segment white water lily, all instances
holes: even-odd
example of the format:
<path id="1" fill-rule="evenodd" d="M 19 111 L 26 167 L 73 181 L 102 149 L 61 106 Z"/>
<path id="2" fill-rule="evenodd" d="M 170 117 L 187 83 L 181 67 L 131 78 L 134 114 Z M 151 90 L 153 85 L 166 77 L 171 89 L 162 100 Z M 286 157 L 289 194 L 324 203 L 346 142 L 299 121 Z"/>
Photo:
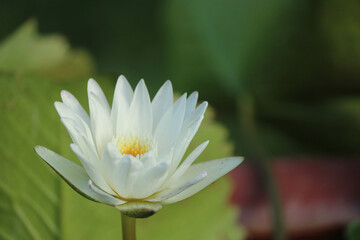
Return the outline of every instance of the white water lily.
<path id="1" fill-rule="evenodd" d="M 200 125 L 208 104 L 204 102 L 197 106 L 198 93 L 194 92 L 188 98 L 186 93 L 174 102 L 171 81 L 166 81 L 151 102 L 148 91 L 143 80 L 139 82 L 134 91 L 124 76 L 120 76 L 117 82 L 111 109 L 103 92 L 93 78 L 88 81 L 88 92 L 90 117 L 72 94 L 66 91 L 61 92 L 62 102 L 55 102 L 55 106 L 73 141 L 70 147 L 82 163 L 82 167 L 73 162 L 42 146 L 35 147 L 36 152 L 72 187 L 82 195 L 92 200 L 114 206 L 128 216 L 137 217 L 147 217 L 158 211 L 163 205 L 180 201 L 193 195 L 236 167 L 242 162 L 242 157 L 233 157 L 192 164 L 208 145 L 208 141 L 201 144 L 182 161 L 186 150 Z"/>

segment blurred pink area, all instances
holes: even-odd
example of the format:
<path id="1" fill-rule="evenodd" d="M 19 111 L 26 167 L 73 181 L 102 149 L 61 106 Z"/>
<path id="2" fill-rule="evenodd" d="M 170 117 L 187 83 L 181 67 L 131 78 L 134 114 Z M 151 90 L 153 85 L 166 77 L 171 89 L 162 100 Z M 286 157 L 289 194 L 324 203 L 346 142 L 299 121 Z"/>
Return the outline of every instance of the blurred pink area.
<path id="1" fill-rule="evenodd" d="M 283 158 L 274 160 L 273 170 L 278 187 L 283 208 L 287 233 L 288 236 L 293 239 L 327 239 L 326 237 L 340 232 L 347 223 L 360 218 L 360 161 L 347 159 L 319 159 L 315 158 L 303 159 L 289 159 Z M 269 203 L 265 189 L 261 179 L 259 171 L 253 166 L 244 164 L 239 167 L 232 172 L 232 176 L 235 181 L 235 186 L 230 200 L 241 208 L 241 213 L 239 220 L 247 230 L 250 239 L 271 239 L 272 228 L 271 223 Z"/>

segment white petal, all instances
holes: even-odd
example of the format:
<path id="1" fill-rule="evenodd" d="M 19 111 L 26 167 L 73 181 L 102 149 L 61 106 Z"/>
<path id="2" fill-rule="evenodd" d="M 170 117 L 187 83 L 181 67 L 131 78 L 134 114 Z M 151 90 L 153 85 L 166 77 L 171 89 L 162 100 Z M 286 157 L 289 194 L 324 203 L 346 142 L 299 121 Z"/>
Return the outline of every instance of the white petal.
<path id="1" fill-rule="evenodd" d="M 193 112 L 195 109 L 197 103 L 198 97 L 198 92 L 196 91 L 194 92 L 189 96 L 187 100 L 187 104 L 185 114 L 185 120 L 189 115 L 189 114 Z"/>
<path id="2" fill-rule="evenodd" d="M 88 183 L 89 186 L 91 190 L 92 190 L 96 193 L 101 197 L 103 203 L 106 203 L 110 205 L 119 205 L 125 203 L 125 201 L 118 199 L 107 193 L 103 191 L 96 186 L 95 186 L 91 180 L 89 180 Z"/>
<path id="3" fill-rule="evenodd" d="M 61 120 L 64 125 L 67 129 L 73 141 L 81 150 L 84 154 L 91 162 L 95 164 L 95 163 L 99 162 L 99 157 L 96 149 L 92 139 L 91 133 L 89 129 L 85 129 L 80 126 L 72 119 L 64 117 L 62 117 Z"/>
<path id="4" fill-rule="evenodd" d="M 186 104 L 186 94 L 184 94 L 169 108 L 161 119 L 155 132 L 155 138 L 158 143 L 158 150 L 160 153 L 166 150 L 174 145 L 177 138 L 180 132 L 183 123 Z"/>
<path id="5" fill-rule="evenodd" d="M 143 164 L 140 160 L 130 155 L 122 155 L 112 143 L 109 143 L 105 149 L 102 156 L 102 167 L 104 171 L 107 180 L 113 189 L 117 194 L 123 198 L 130 198 L 134 190 L 134 186 L 138 178 L 142 176 Z"/>
<path id="6" fill-rule="evenodd" d="M 166 185 L 163 187 L 167 187 L 170 183 L 171 184 L 184 174 L 186 171 L 190 166 L 204 150 L 207 146 L 209 142 L 208 140 L 197 147 L 183 162 L 180 166 L 181 167 L 177 168 L 173 175 L 171 176 L 169 180 L 167 180 Z"/>
<path id="7" fill-rule="evenodd" d="M 178 166 L 184 155 L 191 141 L 197 132 L 204 117 L 204 113 L 208 105 L 208 102 L 204 102 L 198 106 L 184 121 L 184 123 L 181 130 L 181 133 L 177 140 L 176 145 L 174 156 L 174 159 L 171 167 L 170 174 L 172 174 Z"/>
<path id="8" fill-rule="evenodd" d="M 113 173 L 115 168 L 116 162 L 124 157 L 114 145 L 114 144 L 110 142 L 107 145 L 103 152 L 101 159 L 101 163 L 104 174 L 106 177 L 107 178 L 108 176 L 112 176 Z"/>
<path id="9" fill-rule="evenodd" d="M 114 134 L 114 136 L 118 136 L 121 132 L 123 132 L 125 127 L 127 126 L 127 122 L 125 120 L 129 119 L 125 117 L 123 117 L 128 115 L 129 108 L 133 97 L 133 91 L 130 85 L 126 79 L 122 74 L 118 79 L 116 85 L 114 94 L 112 107 L 111 112 L 111 116 Z"/>
<path id="10" fill-rule="evenodd" d="M 131 196 L 138 199 L 145 198 L 151 195 L 156 191 L 166 178 L 167 174 L 166 174 L 169 168 L 169 162 L 163 162 L 155 166 L 147 171 L 140 177 L 139 178 L 134 187 L 134 190 Z"/>
<path id="11" fill-rule="evenodd" d="M 184 121 L 184 128 L 186 128 L 194 122 L 195 122 L 203 116 L 207 108 L 208 104 L 209 103 L 205 101 L 201 103 L 195 110 L 190 113 Z"/>
<path id="12" fill-rule="evenodd" d="M 107 100 L 101 88 L 98 84 L 94 79 L 90 78 L 88 82 L 87 88 L 88 92 L 88 97 L 92 93 L 98 97 L 103 105 L 110 111 L 110 108 Z M 90 110 L 90 115 L 91 113 L 91 108 Z"/>
<path id="13" fill-rule="evenodd" d="M 55 103 L 54 101 L 54 105 L 60 117 L 66 117 L 71 118 L 75 120 L 80 121 L 80 119 L 81 119 L 77 113 L 73 111 L 70 107 L 65 104 L 61 102 L 56 101 Z"/>
<path id="14" fill-rule="evenodd" d="M 75 190 L 85 197 L 91 200 L 95 201 L 102 202 L 102 198 L 96 193 L 91 190 L 88 185 L 89 177 L 84 169 L 75 163 L 42 146 L 36 146 L 35 150 L 40 157 L 52 168 Z"/>
<path id="15" fill-rule="evenodd" d="M 128 156 L 125 156 L 121 159 L 115 162 L 115 167 L 113 170 L 112 185 L 117 194 L 122 197 L 125 198 L 129 198 L 133 190 L 135 183 L 136 178 L 132 172 L 132 162 L 131 158 L 127 155 Z"/>
<path id="16" fill-rule="evenodd" d="M 153 121 L 151 104 L 149 94 L 145 84 L 144 80 L 141 80 L 138 84 L 135 90 L 134 96 L 132 102 L 130 106 L 130 116 L 129 129 L 140 134 L 146 133 L 151 134 L 152 130 Z"/>
<path id="17" fill-rule="evenodd" d="M 113 136 L 112 127 L 109 109 L 107 108 L 98 96 L 91 92 L 89 96 L 90 113 L 91 127 L 93 136 L 97 149 L 99 156 L 101 156 L 103 150 L 107 143 L 111 141 Z"/>
<path id="18" fill-rule="evenodd" d="M 114 195 L 115 194 L 106 181 L 103 176 L 102 171 L 99 165 L 101 163 L 95 164 L 85 157 L 85 156 L 78 146 L 74 144 L 70 144 L 70 146 L 73 151 L 77 156 L 81 162 L 88 175 L 89 175 L 91 180 L 99 187 L 103 190 L 110 194 Z"/>
<path id="19" fill-rule="evenodd" d="M 198 175 L 182 184 L 176 184 L 178 185 L 172 187 L 157 194 L 156 193 L 156 197 L 148 200 L 148 201 L 153 202 L 161 202 L 165 200 L 173 197 L 184 191 L 194 185 L 197 184 L 202 181 L 207 177 L 207 173 L 205 172 L 203 172 Z"/>
<path id="20" fill-rule="evenodd" d="M 170 147 L 172 148 L 169 148 L 165 151 L 164 151 L 161 153 L 156 157 L 156 163 L 160 163 L 165 161 L 170 163 L 171 165 L 172 161 L 174 152 L 174 147 Z"/>
<path id="21" fill-rule="evenodd" d="M 155 130 L 161 118 L 167 110 L 173 103 L 173 90 L 171 82 L 169 80 L 164 83 L 155 96 L 152 102 L 153 118 L 153 127 Z"/>
<path id="22" fill-rule="evenodd" d="M 78 101 L 70 92 L 63 90 L 61 92 L 61 97 L 62 99 L 64 104 L 65 104 L 72 110 L 76 113 L 90 126 L 90 119 L 87 113 Z"/>
<path id="23" fill-rule="evenodd" d="M 176 195 L 175 196 L 163 201 L 164 204 L 168 204 L 180 201 L 189 197 L 193 195 L 201 190 L 233 169 L 241 163 L 243 159 L 242 157 L 231 157 L 229 158 L 219 159 L 206 162 L 199 163 L 191 166 L 178 181 L 184 181 L 184 179 L 190 179 L 202 172 L 206 171 L 208 175 L 204 180 L 190 187 Z"/>
<path id="24" fill-rule="evenodd" d="M 139 177 L 141 178 L 143 175 L 143 166 L 141 162 L 136 158 L 130 155 L 125 155 L 121 160 L 116 162 L 116 165 L 114 171 L 114 184 L 113 186 L 115 190 L 121 197 L 128 198 L 133 198 L 133 193 L 136 189 L 134 187 Z"/>
<path id="25" fill-rule="evenodd" d="M 88 119 L 85 119 L 81 116 L 80 116 L 78 112 L 75 111 L 70 107 L 64 103 L 60 102 L 55 102 L 54 105 L 58 113 L 61 118 L 69 118 L 73 120 L 84 132 L 86 134 L 90 133 L 89 137 L 91 135 L 90 127 Z"/>
<path id="26" fill-rule="evenodd" d="M 158 163 L 159 157 L 157 153 L 156 149 L 153 149 L 148 152 L 142 155 L 141 155 L 139 159 L 142 159 L 140 160 L 143 164 L 145 169 L 149 169 L 153 167 Z"/>
<path id="27" fill-rule="evenodd" d="M 59 114 L 64 125 L 67 129 L 74 143 L 78 144 L 80 147 L 84 147 L 81 144 L 82 139 L 79 139 L 80 136 L 86 138 L 86 139 L 91 146 L 95 146 L 93 140 L 91 131 L 88 124 L 82 118 L 66 105 L 64 103 L 56 102 L 54 103 L 55 107 Z"/>
<path id="28" fill-rule="evenodd" d="M 125 156 L 119 155 L 114 151 L 118 151 L 113 144 L 109 143 L 105 149 L 102 156 L 102 167 L 104 171 L 107 180 L 117 194 L 125 198 L 129 195 L 130 189 L 132 190 L 132 186 L 130 182 L 131 178 L 130 176 L 131 165 L 131 161 L 129 156 Z"/>

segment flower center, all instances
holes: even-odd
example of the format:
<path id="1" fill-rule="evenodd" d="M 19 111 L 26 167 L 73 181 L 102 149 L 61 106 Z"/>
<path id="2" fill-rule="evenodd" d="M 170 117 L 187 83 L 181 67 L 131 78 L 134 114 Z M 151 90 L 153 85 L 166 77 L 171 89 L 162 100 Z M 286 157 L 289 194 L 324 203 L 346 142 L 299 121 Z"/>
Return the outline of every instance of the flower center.
<path id="1" fill-rule="evenodd" d="M 151 140 L 147 137 L 140 137 L 136 135 L 132 134 L 130 134 L 126 136 L 121 136 L 116 139 L 115 141 L 115 145 L 119 151 L 123 154 L 129 154 L 134 156 L 135 157 L 140 156 L 148 152 L 152 149 L 153 145 Z"/>

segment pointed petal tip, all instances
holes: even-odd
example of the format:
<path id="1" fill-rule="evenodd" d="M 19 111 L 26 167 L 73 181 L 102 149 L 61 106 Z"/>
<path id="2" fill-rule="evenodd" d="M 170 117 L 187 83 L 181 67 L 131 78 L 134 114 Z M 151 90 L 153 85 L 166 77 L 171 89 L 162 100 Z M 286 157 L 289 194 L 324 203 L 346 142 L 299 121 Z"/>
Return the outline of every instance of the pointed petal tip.
<path id="1" fill-rule="evenodd" d="M 36 145 L 34 148 L 35 152 L 44 160 L 47 162 L 47 161 L 43 156 L 45 152 L 46 154 L 46 151 L 50 152 L 52 150 L 50 150 L 45 147 L 40 145 Z"/>
<path id="2" fill-rule="evenodd" d="M 243 162 L 244 158 L 245 157 L 237 156 L 232 156 L 234 157 L 230 157 L 223 159 L 228 162 L 232 165 L 233 165 L 233 167 L 230 171 L 238 166 Z"/>
<path id="3" fill-rule="evenodd" d="M 171 198 L 188 189 L 202 181 L 208 176 L 208 172 L 204 171 L 189 180 L 187 180 L 181 184 L 173 188 L 170 188 L 161 193 L 160 196 L 156 197 L 153 199 L 152 199 L 148 201 L 155 202 L 162 202 L 166 204 L 166 200 Z"/>
<path id="4" fill-rule="evenodd" d="M 200 109 L 198 110 L 202 109 L 202 111 L 205 111 L 206 110 L 208 106 L 208 102 L 207 101 L 203 101 L 202 103 L 198 105 L 196 109 Z"/>
<path id="5" fill-rule="evenodd" d="M 199 109 L 202 114 L 202 116 L 205 112 L 208 106 L 208 102 L 206 101 L 203 102 L 196 108 Z"/>
<path id="6" fill-rule="evenodd" d="M 88 92 L 96 91 L 95 92 L 97 91 L 95 90 L 100 88 L 100 87 L 98 83 L 92 78 L 91 77 L 88 81 L 87 88 Z"/>
<path id="7" fill-rule="evenodd" d="M 89 78 L 88 83 L 87 82 L 88 87 L 92 85 L 92 84 L 96 84 L 96 82 L 93 78 Z"/>
<path id="8" fill-rule="evenodd" d="M 183 93 L 179 99 L 181 101 L 186 101 L 187 97 L 187 92 L 186 92 L 184 93 Z"/>
<path id="9" fill-rule="evenodd" d="M 72 98 L 72 94 L 69 92 L 65 90 L 61 90 L 60 93 L 60 95 L 63 103 L 64 101 L 64 104 L 67 100 Z"/>
<path id="10" fill-rule="evenodd" d="M 197 91 L 192 92 L 189 96 L 189 97 L 193 97 L 192 96 L 196 98 L 198 98 L 199 94 L 199 92 Z"/>
<path id="11" fill-rule="evenodd" d="M 209 140 L 208 140 L 204 142 L 197 147 L 201 147 L 200 146 L 204 149 L 205 151 L 205 149 L 208 145 L 210 142 Z"/>
<path id="12" fill-rule="evenodd" d="M 72 95 L 69 91 L 65 90 L 61 90 L 60 93 L 61 97 L 68 97 L 66 96 Z"/>
<path id="13" fill-rule="evenodd" d="M 235 158 L 238 163 L 237 165 L 241 164 L 244 160 L 245 158 L 241 156 L 236 156 L 232 158 Z"/>
<path id="14" fill-rule="evenodd" d="M 170 80 L 166 80 L 164 84 L 164 86 L 168 87 L 172 89 L 172 82 Z"/>
<path id="15" fill-rule="evenodd" d="M 170 80 L 166 80 L 164 84 L 163 84 L 161 88 L 164 88 L 168 90 L 166 91 L 170 91 L 173 92 L 173 88 L 172 83 Z"/>
<path id="16" fill-rule="evenodd" d="M 227 157 L 229 158 L 218 159 L 200 163 L 192 165 L 187 171 L 189 173 L 194 177 L 196 172 L 202 172 L 194 178 L 193 177 L 195 183 L 189 186 L 189 188 L 182 191 L 179 191 L 177 195 L 171 196 L 167 199 L 161 202 L 167 204 L 177 202 L 190 197 L 206 187 L 210 184 L 226 174 L 232 170 L 236 167 L 242 162 L 243 158 L 241 157 Z M 185 172 L 183 176 L 183 180 L 189 179 Z"/>
<path id="17" fill-rule="evenodd" d="M 118 78 L 117 81 L 128 82 L 128 81 L 125 76 L 121 74 Z"/>
<path id="18" fill-rule="evenodd" d="M 60 93 L 61 98 L 64 103 L 67 103 L 76 101 L 77 103 L 77 100 L 69 91 L 65 90 L 61 90 Z"/>
<path id="19" fill-rule="evenodd" d="M 63 102 L 55 101 L 54 104 L 55 107 L 58 111 L 58 109 L 62 103 Z"/>
<path id="20" fill-rule="evenodd" d="M 40 145 L 36 145 L 34 148 L 35 151 L 38 155 L 39 153 L 39 151 L 41 151 L 46 147 L 44 147 Z"/>
<path id="21" fill-rule="evenodd" d="M 64 98 L 62 97 L 66 96 L 67 93 L 69 93 L 65 90 L 61 90 L 60 93 L 61 97 Z"/>
<path id="22" fill-rule="evenodd" d="M 144 80 L 145 79 L 141 79 L 138 83 L 135 89 L 135 92 L 137 88 L 139 92 L 140 89 L 140 92 L 144 92 L 142 91 L 148 92 L 146 84 Z"/>

